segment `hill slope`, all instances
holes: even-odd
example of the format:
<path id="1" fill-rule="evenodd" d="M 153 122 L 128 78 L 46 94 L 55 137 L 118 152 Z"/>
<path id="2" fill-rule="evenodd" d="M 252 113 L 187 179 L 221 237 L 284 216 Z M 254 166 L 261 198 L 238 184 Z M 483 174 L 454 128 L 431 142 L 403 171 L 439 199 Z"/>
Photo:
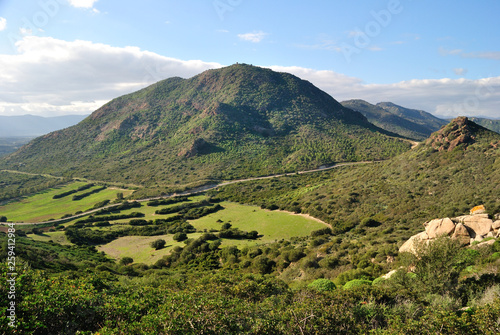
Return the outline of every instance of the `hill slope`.
<path id="1" fill-rule="evenodd" d="M 332 162 L 387 158 L 407 150 L 408 144 L 400 140 L 388 137 L 383 130 L 372 125 L 359 113 L 344 107 L 331 97 L 308 82 L 289 74 L 247 65 L 240 64 L 220 69 L 207 71 L 190 79 L 172 78 L 157 83 L 137 92 L 114 99 L 77 125 L 36 139 L 15 153 L 0 161 L 0 168 L 17 169 L 25 171 L 70 176 L 81 176 L 96 179 L 165 187 L 206 181 L 212 179 L 229 179 L 309 168 Z"/>
<path id="2" fill-rule="evenodd" d="M 432 132 L 437 130 L 448 122 L 435 117 L 430 114 L 423 111 L 409 109 L 387 102 L 379 103 L 375 105 L 369 103 L 363 100 L 350 100 L 342 102 L 342 106 L 352 109 L 361 113 L 371 122 L 377 126 L 387 130 L 412 139 L 421 141 L 428 137 Z"/>
<path id="3" fill-rule="evenodd" d="M 421 228 L 421 223 L 432 218 L 457 216 L 463 214 L 476 205 L 485 204 L 487 208 L 496 211 L 500 210 L 500 185 L 495 181 L 500 179 L 500 135 L 484 128 L 463 117 L 454 120 L 415 148 L 386 162 L 356 167 L 337 169 L 319 174 L 283 178 L 279 181 L 253 182 L 243 185 L 225 186 L 219 196 L 224 199 L 262 205 L 268 208 L 273 205 L 286 210 L 307 213 L 330 223 L 336 231 L 343 232 L 358 226 L 362 222 L 371 218 L 379 223 L 380 229 L 371 232 L 378 235 L 383 229 L 390 229 L 396 233 L 390 238 L 393 242 L 401 236 L 407 239 Z M 367 233 L 363 238 L 372 243 L 375 236 Z"/>
<path id="4" fill-rule="evenodd" d="M 500 133 L 500 120 L 495 120 L 483 118 L 471 117 L 470 120 L 486 128 L 495 132 Z"/>

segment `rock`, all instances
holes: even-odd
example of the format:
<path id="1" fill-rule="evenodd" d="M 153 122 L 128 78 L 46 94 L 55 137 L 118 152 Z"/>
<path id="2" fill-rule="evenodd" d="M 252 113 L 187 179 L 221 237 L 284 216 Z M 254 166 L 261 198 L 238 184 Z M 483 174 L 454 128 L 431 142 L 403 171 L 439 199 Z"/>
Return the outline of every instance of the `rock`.
<path id="1" fill-rule="evenodd" d="M 471 244 L 474 242 L 480 242 L 484 240 L 484 237 L 477 235 L 476 236 L 476 237 L 471 240 Z"/>
<path id="2" fill-rule="evenodd" d="M 386 279 L 390 279 L 398 270 L 393 270 L 391 271 L 386 274 L 380 277 Z"/>
<path id="3" fill-rule="evenodd" d="M 455 230 L 452 236 L 452 238 L 457 240 L 461 243 L 460 244 L 464 246 L 470 244 L 470 235 L 467 229 L 462 223 L 458 223 L 455 228 Z"/>
<path id="4" fill-rule="evenodd" d="M 500 228 L 500 220 L 496 220 L 498 221 L 494 221 L 492 225 L 492 229 L 495 230 L 499 230 Z"/>
<path id="5" fill-rule="evenodd" d="M 486 210 L 484 205 L 474 206 L 470 211 L 470 214 L 473 215 L 486 213 Z"/>
<path id="6" fill-rule="evenodd" d="M 418 234 L 414 235 L 400 247 L 399 252 L 409 252 L 415 254 L 416 254 L 416 248 L 419 242 L 430 240 L 428 235 L 425 231 Z"/>
<path id="7" fill-rule="evenodd" d="M 495 243 L 496 241 L 495 239 L 491 239 L 486 241 L 485 241 L 478 244 L 477 246 L 482 246 L 491 245 Z"/>
<path id="8" fill-rule="evenodd" d="M 480 214 L 478 215 L 468 216 L 464 218 L 463 223 L 464 225 L 472 230 L 471 237 L 475 238 L 477 236 L 485 236 L 492 230 L 493 220 L 489 219 L 487 214 Z"/>
<path id="9" fill-rule="evenodd" d="M 452 235 L 455 229 L 455 224 L 451 219 L 447 218 L 443 219 L 436 219 L 431 221 L 427 224 L 425 229 L 430 239 L 436 238 L 442 236 L 447 236 Z"/>

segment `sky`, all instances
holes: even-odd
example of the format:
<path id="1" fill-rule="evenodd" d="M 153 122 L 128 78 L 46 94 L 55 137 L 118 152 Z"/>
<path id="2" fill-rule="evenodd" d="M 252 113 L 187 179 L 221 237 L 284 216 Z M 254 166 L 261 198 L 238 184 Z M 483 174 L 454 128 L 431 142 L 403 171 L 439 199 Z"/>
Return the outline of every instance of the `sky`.
<path id="1" fill-rule="evenodd" d="M 500 118 L 500 0 L 471 1 L 467 0 L 369 0 L 140 0 L 0 0 L 0 115 L 31 115 L 52 116 L 71 114 L 89 114 L 113 98 L 135 91 L 160 80 L 175 76 L 188 78 L 206 70 L 230 65 L 238 62 L 272 68 L 277 71 L 289 72 L 311 82 L 338 100 L 362 99 L 374 104 L 386 100 L 410 108 L 425 110 L 439 117 L 449 118 L 461 115 Z"/>

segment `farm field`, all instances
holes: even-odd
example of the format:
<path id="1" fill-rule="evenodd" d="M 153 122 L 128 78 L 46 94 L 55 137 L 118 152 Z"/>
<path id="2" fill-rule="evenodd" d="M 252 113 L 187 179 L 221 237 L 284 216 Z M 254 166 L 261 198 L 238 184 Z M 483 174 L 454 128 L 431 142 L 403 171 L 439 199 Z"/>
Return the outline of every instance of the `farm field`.
<path id="1" fill-rule="evenodd" d="M 259 234 L 263 236 L 253 243 L 263 243 L 273 242 L 277 240 L 288 239 L 295 237 L 308 236 L 312 231 L 325 228 L 324 224 L 310 218 L 285 212 L 264 210 L 259 207 L 239 204 L 230 202 L 222 202 L 221 204 L 225 209 L 216 213 L 211 214 L 196 220 L 188 221 L 199 231 L 214 229 L 219 230 L 223 223 L 230 223 L 232 227 L 247 231 L 256 230 Z"/>
<path id="2" fill-rule="evenodd" d="M 185 246 L 184 242 L 177 242 L 172 239 L 173 235 L 169 234 L 168 235 L 150 236 L 127 236 L 119 238 L 105 245 L 96 247 L 98 251 L 103 251 L 110 257 L 118 260 L 124 257 L 131 257 L 134 261 L 134 263 L 143 263 L 149 265 L 153 264 L 164 256 L 170 253 L 171 249 L 176 246 Z M 150 243 L 158 239 L 162 239 L 166 241 L 166 245 L 164 249 L 156 250 L 150 246 Z M 197 238 L 203 234 L 200 233 L 193 234 L 189 234 L 189 238 Z"/>
<path id="3" fill-rule="evenodd" d="M 107 188 L 77 201 L 72 200 L 73 195 L 92 191 L 100 186 L 96 185 L 91 188 L 57 199 L 53 199 L 54 195 L 78 189 L 88 183 L 82 182 L 74 182 L 64 186 L 50 189 L 25 198 L 19 201 L 0 206 L 0 214 L 7 217 L 9 221 L 18 222 L 41 222 L 53 219 L 57 219 L 67 214 L 73 214 L 78 211 L 85 211 L 92 208 L 95 204 L 107 200 L 112 201 L 116 199 L 118 193 L 122 193 L 125 197 L 134 191 L 128 190 L 112 188 Z"/>

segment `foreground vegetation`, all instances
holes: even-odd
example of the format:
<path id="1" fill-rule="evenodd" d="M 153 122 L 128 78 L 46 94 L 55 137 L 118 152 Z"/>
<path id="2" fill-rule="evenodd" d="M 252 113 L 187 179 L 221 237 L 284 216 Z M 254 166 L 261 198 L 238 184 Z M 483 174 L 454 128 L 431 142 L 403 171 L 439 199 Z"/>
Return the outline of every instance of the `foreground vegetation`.
<path id="1" fill-rule="evenodd" d="M 298 334 L 497 334 L 500 330 L 497 320 L 500 316 L 499 242 L 478 251 L 465 251 L 451 254 L 447 251 L 458 247 L 450 240 L 443 240 L 424 253 L 422 260 L 400 256 L 396 265 L 403 268 L 388 280 L 352 280 L 343 285 L 336 285 L 325 279 L 313 282 L 308 287 L 301 285 L 293 287 L 273 274 L 261 274 L 255 269 L 240 271 L 198 255 L 198 264 L 171 268 L 150 267 L 143 265 L 121 265 L 101 259 L 89 249 L 77 247 L 66 253 L 65 270 L 37 270 L 25 263 L 18 264 L 17 296 L 16 300 L 17 330 L 8 329 L 5 312 L 1 316 L 0 325 L 2 333 L 44 334 Z M 484 265 L 494 259 L 488 273 L 467 274 L 467 267 Z M 7 287 L 0 286 L 1 307 L 4 311 L 7 305 Z M 37 265 L 40 254 L 22 255 L 28 262 Z M 223 258 L 228 248 L 206 250 Z M 406 267 L 410 264 L 415 267 L 414 273 L 406 274 Z M 7 269 L 3 263 L 0 268 L 5 279 Z"/>

